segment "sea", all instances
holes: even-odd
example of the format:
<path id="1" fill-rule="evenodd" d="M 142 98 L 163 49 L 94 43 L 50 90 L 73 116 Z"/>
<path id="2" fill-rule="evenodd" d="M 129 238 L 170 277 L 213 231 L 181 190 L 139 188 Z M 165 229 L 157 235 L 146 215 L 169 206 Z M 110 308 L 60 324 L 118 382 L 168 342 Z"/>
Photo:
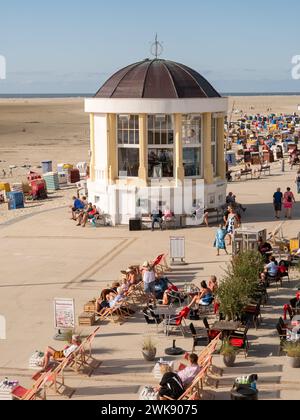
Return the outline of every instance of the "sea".
<path id="1" fill-rule="evenodd" d="M 0 98 L 5 99 L 51 99 L 82 98 L 90 98 L 95 95 L 91 93 L 80 93 L 46 94 L 0 94 Z M 300 92 L 250 92 L 252 93 L 246 92 L 221 92 L 221 96 L 242 96 L 246 97 L 263 96 L 300 96 Z"/>

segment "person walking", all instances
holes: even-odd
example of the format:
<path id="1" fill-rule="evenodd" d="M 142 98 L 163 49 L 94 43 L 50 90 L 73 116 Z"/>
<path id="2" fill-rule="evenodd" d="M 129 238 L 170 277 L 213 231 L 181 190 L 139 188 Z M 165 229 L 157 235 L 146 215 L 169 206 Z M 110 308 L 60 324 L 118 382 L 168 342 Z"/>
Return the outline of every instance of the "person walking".
<path id="1" fill-rule="evenodd" d="M 287 192 L 284 195 L 283 201 L 285 210 L 286 210 L 285 217 L 285 218 L 292 219 L 292 213 L 293 207 L 296 202 L 293 192 L 292 193 L 291 188 L 287 188 Z"/>
<path id="2" fill-rule="evenodd" d="M 282 211 L 283 195 L 280 188 L 279 187 L 275 193 L 274 192 L 273 200 L 275 213 L 275 217 L 276 219 L 280 219 L 281 211 Z"/>
<path id="3" fill-rule="evenodd" d="M 235 208 L 230 207 L 228 208 L 229 212 L 229 213 L 227 221 L 227 233 L 229 237 L 229 242 L 228 246 L 231 246 L 232 244 L 232 240 L 234 236 L 235 231 L 238 225 L 238 217 L 234 209 Z"/>
<path id="4" fill-rule="evenodd" d="M 225 239 L 227 235 L 227 232 L 226 227 L 225 229 L 223 225 L 220 225 L 218 230 L 217 230 L 214 246 L 217 250 L 217 256 L 220 256 L 220 250 L 225 250 L 227 256 L 228 254 L 226 246 Z"/>

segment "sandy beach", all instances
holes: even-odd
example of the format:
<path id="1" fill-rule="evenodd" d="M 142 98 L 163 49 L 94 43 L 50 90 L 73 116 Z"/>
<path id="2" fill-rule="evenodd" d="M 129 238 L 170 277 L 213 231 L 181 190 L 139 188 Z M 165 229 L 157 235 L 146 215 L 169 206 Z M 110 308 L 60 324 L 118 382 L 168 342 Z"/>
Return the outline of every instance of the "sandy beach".
<path id="1" fill-rule="evenodd" d="M 43 160 L 53 160 L 54 170 L 57 163 L 64 162 L 75 164 L 82 161 L 88 161 L 89 149 L 89 116 L 84 113 L 84 99 L 80 98 L 72 99 L 0 99 L 0 182 L 21 182 L 26 180 L 27 169 L 22 166 L 31 164 L 31 170 L 35 171 Z M 232 109 L 249 113 L 266 113 L 271 111 L 275 113 L 292 113 L 297 111 L 297 107 L 300 102 L 300 96 L 259 96 L 255 97 L 229 97 L 229 116 Z M 13 219 L 17 216 L 21 216 L 46 209 L 64 206 L 69 204 L 73 191 L 69 189 L 63 189 L 58 194 L 50 195 L 50 199 L 40 203 L 31 203 L 24 209 L 13 212 L 9 212 L 6 205 L 0 206 L 0 224 Z M 13 171 L 13 177 L 8 177 L 10 165 L 18 166 Z M 233 113 L 232 119 L 238 118 L 240 114 Z M 3 177 L 3 168 L 8 176 Z"/>

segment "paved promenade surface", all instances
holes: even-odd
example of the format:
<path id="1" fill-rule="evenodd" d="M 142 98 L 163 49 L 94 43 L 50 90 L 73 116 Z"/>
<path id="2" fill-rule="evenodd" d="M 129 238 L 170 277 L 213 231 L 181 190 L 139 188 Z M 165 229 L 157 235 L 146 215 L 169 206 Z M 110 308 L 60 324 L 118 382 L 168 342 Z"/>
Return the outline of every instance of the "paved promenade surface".
<path id="1" fill-rule="evenodd" d="M 53 297 L 75 298 L 77 316 L 82 312 L 83 304 L 92 298 L 98 296 L 101 290 L 120 278 L 120 271 L 131 264 L 142 264 L 145 260 L 154 258 L 162 252 L 168 252 L 170 234 L 184 235 L 186 239 L 186 250 L 188 266 L 175 269 L 170 275 L 171 280 L 181 285 L 190 282 L 198 284 L 213 273 L 220 278 L 230 258 L 225 256 L 217 257 L 212 246 L 216 228 L 202 228 L 171 232 L 130 232 L 125 228 L 101 228 L 97 229 L 76 227 L 65 208 L 57 208 L 25 218 L 18 218 L 6 225 L 0 225 L 0 312 L 7 318 L 7 341 L 0 341 L 0 378 L 8 376 L 12 379 L 19 379 L 25 387 L 31 384 L 30 378 L 33 372 L 28 370 L 28 358 L 36 350 L 44 350 L 47 345 L 60 348 L 61 344 L 53 341 L 54 332 L 53 321 Z M 66 384 L 77 389 L 72 398 L 106 400 L 135 399 L 142 384 L 157 384 L 152 374 L 153 364 L 145 363 L 140 352 L 144 335 L 153 335 L 158 347 L 158 357 L 164 357 L 164 348 L 172 346 L 172 337 L 168 338 L 145 324 L 143 317 L 138 313 L 135 318 L 122 325 L 102 324 L 94 345 L 94 356 L 104 362 L 90 378 L 67 373 Z M 227 399 L 234 379 L 241 375 L 256 373 L 260 376 L 260 399 L 300 399 L 300 371 L 288 368 L 285 357 L 278 357 L 278 337 L 275 331 L 276 322 L 282 313 L 282 306 L 293 296 L 300 281 L 295 272 L 293 281 L 280 290 L 271 289 L 269 305 L 264 308 L 263 323 L 258 331 L 250 330 L 251 349 L 247 361 L 240 354 L 235 369 L 226 369 L 218 390 L 214 391 L 216 398 Z M 284 189 L 289 186 L 295 191 L 295 171 L 283 174 L 275 163 L 272 176 L 263 179 L 230 184 L 229 188 L 248 209 L 243 223 L 258 227 L 267 228 L 270 233 L 279 223 L 273 219 L 272 196 L 277 187 Z M 296 237 L 300 229 L 300 196 L 293 219 L 285 223 L 284 232 L 287 237 Z M 177 337 L 177 345 L 191 351 L 192 339 Z M 93 328 L 78 328 L 79 333 L 88 334 Z M 222 358 L 216 357 L 214 363 L 223 368 Z"/>

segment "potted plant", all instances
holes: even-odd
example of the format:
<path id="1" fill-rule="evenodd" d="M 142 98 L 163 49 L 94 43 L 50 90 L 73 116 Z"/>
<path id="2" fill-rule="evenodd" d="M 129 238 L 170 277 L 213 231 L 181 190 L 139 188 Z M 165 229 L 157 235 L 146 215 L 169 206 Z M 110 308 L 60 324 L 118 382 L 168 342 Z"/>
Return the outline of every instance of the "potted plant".
<path id="1" fill-rule="evenodd" d="M 151 337 L 148 337 L 144 339 L 142 352 L 143 356 L 146 361 L 152 362 L 154 361 L 156 356 L 157 350 L 153 341 Z"/>
<path id="2" fill-rule="evenodd" d="M 284 346 L 284 353 L 285 351 L 289 360 L 290 366 L 293 368 L 300 368 L 300 343 L 298 342 L 286 342 Z"/>
<path id="3" fill-rule="evenodd" d="M 236 351 L 234 347 L 230 344 L 229 340 L 228 340 L 224 342 L 221 349 L 221 355 L 223 355 L 224 363 L 226 367 L 233 367 L 235 363 L 236 357 Z"/>

